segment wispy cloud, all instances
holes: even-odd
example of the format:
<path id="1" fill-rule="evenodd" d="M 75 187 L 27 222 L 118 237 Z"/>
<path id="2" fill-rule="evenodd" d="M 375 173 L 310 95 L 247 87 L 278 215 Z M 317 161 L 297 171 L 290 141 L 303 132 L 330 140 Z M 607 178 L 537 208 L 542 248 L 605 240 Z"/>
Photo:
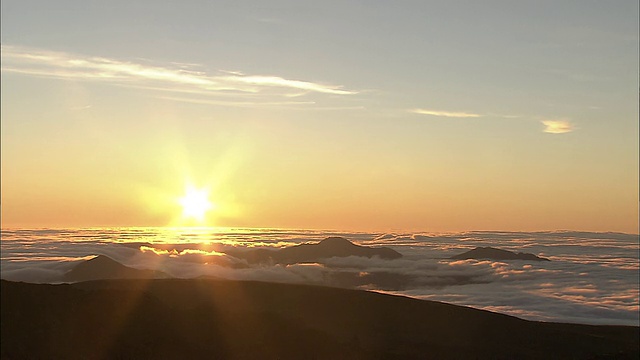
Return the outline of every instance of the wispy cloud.
<path id="1" fill-rule="evenodd" d="M 457 112 L 437 110 L 433 110 L 417 108 L 418 109 L 411 109 L 410 112 L 417 114 L 423 115 L 427 115 L 443 117 L 464 118 L 474 118 L 481 117 L 484 115 L 474 113 L 462 112 Z"/>
<path id="2" fill-rule="evenodd" d="M 569 121 L 565 120 L 542 120 L 541 122 L 545 125 L 545 129 L 543 131 L 546 133 L 557 134 L 561 134 L 570 132 L 574 130 L 573 125 Z"/>
<path id="3" fill-rule="evenodd" d="M 78 111 L 89 109 L 93 106 L 91 105 L 87 105 L 83 106 L 75 106 L 70 108 L 71 110 Z"/>
<path id="4" fill-rule="evenodd" d="M 211 95 L 221 92 L 260 93 L 272 89 L 281 89 L 281 91 L 289 91 L 293 90 L 334 95 L 349 95 L 358 93 L 352 90 L 346 90 L 343 86 L 329 85 L 307 81 L 288 79 L 279 76 L 269 75 L 247 75 L 241 72 L 219 71 L 220 75 L 212 75 L 202 71 L 187 70 L 183 64 L 177 67 L 175 63 L 170 63 L 165 66 L 148 65 L 142 62 L 131 62 L 99 57 L 93 57 L 74 54 L 6 45 L 2 45 L 1 51 L 2 61 L 2 71 L 30 75 L 63 78 L 80 80 L 107 81 L 133 85 L 150 84 L 167 88 L 189 89 L 203 91 Z"/>
<path id="5" fill-rule="evenodd" d="M 263 86 L 272 86 L 305 90 L 315 92 L 342 95 L 356 94 L 352 91 L 342 90 L 341 87 L 323 85 L 315 83 L 295 80 L 290 80 L 275 76 L 254 76 L 234 75 L 236 76 L 219 77 L 215 79 L 222 81 L 226 81 L 230 83 L 239 83 Z"/>
<path id="6" fill-rule="evenodd" d="M 312 105 L 316 103 L 312 101 L 281 101 L 277 102 L 255 101 L 231 101 L 208 99 L 198 99 L 185 97 L 181 97 L 161 96 L 160 99 L 183 102 L 187 102 L 197 104 L 214 105 L 218 105 L 238 107 L 280 106 L 291 106 Z"/>
<path id="7" fill-rule="evenodd" d="M 561 134 L 571 132 L 575 130 L 575 128 L 569 120 L 555 119 L 544 119 L 540 120 L 540 117 L 491 113 L 484 114 L 471 112 L 461 112 L 453 111 L 435 110 L 420 108 L 417 108 L 408 110 L 410 113 L 440 117 L 457 118 L 478 118 L 482 117 L 495 118 L 514 119 L 521 118 L 530 120 L 535 119 L 541 121 L 545 126 L 544 133 Z"/>

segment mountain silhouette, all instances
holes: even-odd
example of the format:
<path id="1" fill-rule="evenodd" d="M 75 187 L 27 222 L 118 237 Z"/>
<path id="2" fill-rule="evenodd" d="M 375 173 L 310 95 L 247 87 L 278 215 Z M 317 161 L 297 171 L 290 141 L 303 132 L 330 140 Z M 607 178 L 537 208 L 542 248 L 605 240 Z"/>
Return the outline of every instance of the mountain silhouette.
<path id="1" fill-rule="evenodd" d="M 104 279 L 144 279 L 165 278 L 170 277 L 165 273 L 161 271 L 138 269 L 125 266 L 114 260 L 104 255 L 99 255 L 91 259 L 82 262 L 76 265 L 63 276 L 63 280 L 69 282 L 73 282 Z"/>
<path id="2" fill-rule="evenodd" d="M 250 263 L 268 263 L 289 264 L 309 262 L 318 262 L 325 258 L 356 256 L 370 258 L 376 256 L 382 259 L 396 259 L 403 256 L 399 253 L 392 249 L 384 247 L 366 247 L 357 245 L 342 237 L 329 237 L 316 244 L 302 244 L 275 250 L 267 249 L 241 250 L 227 251 L 228 255 L 243 259 Z"/>
<path id="3" fill-rule="evenodd" d="M 528 253 L 517 253 L 505 250 L 489 247 L 478 247 L 474 249 L 449 258 L 461 260 L 468 259 L 478 259 L 501 260 L 519 260 L 542 261 L 549 261 L 551 260 Z"/>
<path id="4" fill-rule="evenodd" d="M 157 279 L 153 280 L 106 280 L 54 285 L 1 281 L 1 337 L 0 359 L 337 359 L 639 359 L 639 328 L 635 326 L 599 326 L 537 322 L 467 307 L 372 292 L 315 286 L 242 281 Z"/>

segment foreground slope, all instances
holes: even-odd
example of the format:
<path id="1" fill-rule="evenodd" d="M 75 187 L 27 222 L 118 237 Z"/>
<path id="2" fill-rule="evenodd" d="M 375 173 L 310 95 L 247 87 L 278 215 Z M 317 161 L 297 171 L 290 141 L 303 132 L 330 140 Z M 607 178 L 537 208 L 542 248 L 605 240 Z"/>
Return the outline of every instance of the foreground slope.
<path id="1" fill-rule="evenodd" d="M 639 354 L 638 327 L 577 325 L 533 322 L 495 313 L 441 303 L 362 291 L 300 285 L 228 281 L 163 279 L 159 280 L 109 280 L 57 285 L 19 283 L 2 281 L 1 296 L 1 357 L 6 359 L 29 358 L 101 359 L 114 358 L 159 359 L 194 358 L 273 359 L 320 358 L 333 359 L 422 358 L 573 358 L 637 358 Z"/>

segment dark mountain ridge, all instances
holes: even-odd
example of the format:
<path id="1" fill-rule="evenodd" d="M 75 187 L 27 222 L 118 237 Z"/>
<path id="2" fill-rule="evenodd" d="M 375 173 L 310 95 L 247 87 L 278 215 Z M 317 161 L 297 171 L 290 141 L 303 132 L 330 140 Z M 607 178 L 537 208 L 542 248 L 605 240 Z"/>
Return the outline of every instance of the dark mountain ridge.
<path id="1" fill-rule="evenodd" d="M 91 259 L 83 261 L 76 265 L 63 276 L 63 280 L 67 282 L 73 282 L 94 280 L 107 279 L 144 279 L 165 278 L 169 277 L 166 273 L 159 271 L 133 268 L 125 266 L 114 260 L 104 255 L 99 255 Z"/>
<path id="2" fill-rule="evenodd" d="M 245 260 L 249 263 L 268 263 L 289 264 L 309 262 L 318 262 L 324 259 L 334 257 L 340 257 L 357 256 L 370 258 L 376 256 L 382 259 L 396 259 L 403 256 L 399 253 L 392 249 L 384 247 L 367 247 L 354 244 L 342 237 L 329 237 L 316 244 L 302 244 L 275 250 L 265 249 L 227 251 L 227 254 Z"/>
<path id="3" fill-rule="evenodd" d="M 549 261 L 551 260 L 528 253 L 517 252 L 517 253 L 491 247 L 478 247 L 476 248 L 461 254 L 450 257 L 450 259 L 457 259 L 459 260 L 472 259 L 507 260 L 518 260 L 541 261 Z"/>
<path id="4" fill-rule="evenodd" d="M 373 271 L 364 273 L 356 270 L 337 270 L 326 274 L 321 280 L 308 280 L 309 284 L 348 288 L 354 288 L 363 287 L 394 291 L 403 290 L 415 286 L 424 286 L 439 287 L 472 283 L 483 283 L 472 276 L 421 277 L 384 271 Z M 161 271 L 138 269 L 127 267 L 104 255 L 100 255 L 94 258 L 78 263 L 59 280 L 69 282 L 115 279 L 145 279 L 170 278 L 171 276 Z M 318 254 L 323 255 L 322 251 L 315 251 L 319 248 L 327 247 L 329 251 L 324 256 L 337 256 L 336 248 L 344 248 L 344 254 L 351 256 L 364 248 L 365 252 L 371 249 L 357 246 L 345 240 L 339 239 L 328 239 L 317 245 L 303 245 L 293 251 L 311 249 L 312 254 L 307 256 L 296 254 L 278 260 L 285 261 L 322 261 L 322 258 L 315 258 Z M 254 263 L 258 262 L 273 261 L 273 250 L 257 249 L 247 254 L 256 258 L 249 258 Z M 202 275 L 197 278 L 224 280 L 220 277 L 211 275 Z M 244 267 L 249 267 L 245 262 Z"/>
<path id="5" fill-rule="evenodd" d="M 301 285 L 230 281 L 169 279 L 145 280 L 108 280 L 56 285 L 1 282 L 1 338 L 0 357 L 4 359 L 40 358 L 91 359 L 129 358 L 142 359 L 194 359 L 198 358 L 259 359 L 378 359 L 382 358 L 415 359 L 433 358 L 438 359 L 534 359 L 551 358 L 581 359 L 596 358 L 637 359 L 639 354 L 639 327 L 615 326 L 596 326 L 534 322 L 481 310 L 447 304 L 363 291 Z"/>

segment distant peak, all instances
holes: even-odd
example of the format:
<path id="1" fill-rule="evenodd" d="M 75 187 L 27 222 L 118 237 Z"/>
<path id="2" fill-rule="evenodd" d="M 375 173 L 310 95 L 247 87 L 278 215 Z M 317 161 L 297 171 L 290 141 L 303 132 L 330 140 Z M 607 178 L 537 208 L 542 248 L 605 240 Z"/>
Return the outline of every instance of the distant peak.
<path id="1" fill-rule="evenodd" d="M 467 251 L 467 252 L 451 257 L 453 259 L 483 259 L 506 260 L 522 260 L 545 261 L 550 261 L 549 259 L 540 257 L 534 254 L 518 252 L 519 253 L 513 252 L 507 250 L 490 247 L 476 247 L 475 249 Z"/>
<path id="2" fill-rule="evenodd" d="M 88 262 L 112 262 L 117 263 L 117 261 L 105 255 L 100 255 L 97 255 L 90 259 L 86 260 Z"/>
<path id="3" fill-rule="evenodd" d="M 342 237 L 328 237 L 321 241 L 319 244 L 326 245 L 341 245 L 348 244 L 353 245 L 350 241 Z"/>

